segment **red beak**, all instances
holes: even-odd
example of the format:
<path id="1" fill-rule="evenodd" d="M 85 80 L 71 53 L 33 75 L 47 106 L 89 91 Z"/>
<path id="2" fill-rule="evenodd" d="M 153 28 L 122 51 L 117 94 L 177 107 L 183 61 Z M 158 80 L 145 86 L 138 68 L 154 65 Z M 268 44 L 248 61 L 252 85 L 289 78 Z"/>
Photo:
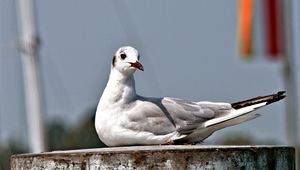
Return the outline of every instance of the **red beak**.
<path id="1" fill-rule="evenodd" d="M 134 67 L 140 70 L 144 71 L 144 69 L 141 63 L 137 61 L 135 63 L 131 63 L 131 67 Z"/>

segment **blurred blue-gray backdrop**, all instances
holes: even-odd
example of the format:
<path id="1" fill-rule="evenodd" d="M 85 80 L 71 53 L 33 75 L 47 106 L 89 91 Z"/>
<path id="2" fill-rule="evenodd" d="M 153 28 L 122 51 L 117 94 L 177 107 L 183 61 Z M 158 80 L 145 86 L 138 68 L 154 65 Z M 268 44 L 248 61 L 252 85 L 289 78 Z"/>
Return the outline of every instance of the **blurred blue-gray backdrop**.
<path id="1" fill-rule="evenodd" d="M 282 62 L 271 62 L 263 55 L 261 42 L 263 31 L 255 26 L 256 46 L 256 52 L 252 61 L 243 61 L 238 53 L 237 30 L 237 2 L 212 0 L 208 1 L 172 1 L 142 1 L 138 0 L 128 1 L 92 0 L 88 1 L 74 0 L 50 0 L 48 1 L 37 1 L 36 5 L 37 23 L 42 45 L 40 55 L 42 76 L 46 107 L 46 120 L 63 119 L 64 124 L 75 124 L 84 117 L 87 110 L 95 108 L 107 81 L 112 55 L 119 46 L 130 45 L 136 47 L 140 52 L 145 71 L 136 73 L 136 86 L 139 94 L 147 96 L 168 96 L 194 100 L 201 100 L 233 102 L 251 97 L 268 94 L 285 89 L 283 81 L 282 68 Z M 18 37 L 15 1 L 7 0 L 0 0 L 0 143 L 5 143 L 11 137 L 22 141 L 26 144 L 27 138 L 25 110 L 20 56 L 17 51 Z M 207 140 L 207 144 L 230 134 L 243 134 L 248 135 L 258 140 L 272 140 L 282 144 L 286 144 L 284 102 L 279 102 L 256 112 L 264 114 L 255 120 L 217 132 Z M 300 28 L 300 3 L 295 1 L 294 8 L 295 16 L 294 20 L 295 28 L 294 37 L 296 47 L 300 46 L 299 40 Z M 296 48 L 297 87 L 299 90 L 299 62 L 300 48 Z M 255 23 L 261 25 L 259 18 L 263 16 L 257 14 Z"/>

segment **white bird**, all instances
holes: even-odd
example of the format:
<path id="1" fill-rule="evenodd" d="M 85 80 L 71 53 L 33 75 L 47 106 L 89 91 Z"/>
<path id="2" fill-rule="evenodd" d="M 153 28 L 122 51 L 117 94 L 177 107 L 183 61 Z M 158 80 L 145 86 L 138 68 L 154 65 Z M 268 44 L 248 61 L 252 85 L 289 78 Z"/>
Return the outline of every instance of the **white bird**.
<path id="1" fill-rule="evenodd" d="M 159 98 L 149 98 L 138 95 L 135 88 L 134 72 L 138 69 L 144 71 L 143 67 L 139 60 L 140 57 L 138 51 L 132 47 L 126 46 L 118 49 L 115 54 L 112 60 L 110 73 L 108 82 L 101 97 L 97 108 L 95 120 L 95 127 L 98 135 L 102 142 L 109 146 L 140 145 L 148 145 L 180 143 L 195 143 L 200 142 L 211 135 L 215 131 L 226 127 L 231 126 L 256 118 L 260 114 L 246 114 L 256 109 L 282 99 L 286 96 L 284 91 L 274 94 L 255 98 L 244 101 L 233 103 L 219 103 L 202 101 L 200 102 L 189 101 L 176 98 L 165 97 Z"/>

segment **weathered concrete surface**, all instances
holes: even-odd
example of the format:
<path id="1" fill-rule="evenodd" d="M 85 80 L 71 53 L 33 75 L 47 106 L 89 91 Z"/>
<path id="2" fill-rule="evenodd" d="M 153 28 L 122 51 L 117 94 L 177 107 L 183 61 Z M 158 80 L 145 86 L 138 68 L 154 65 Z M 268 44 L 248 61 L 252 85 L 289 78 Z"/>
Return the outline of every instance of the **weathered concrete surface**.
<path id="1" fill-rule="evenodd" d="M 187 145 L 167 145 L 163 146 L 144 146 L 122 147 L 106 148 L 64 151 L 58 151 L 35 154 L 29 154 L 13 155 L 11 158 L 11 168 L 19 170 L 32 169 L 47 169 L 51 170 L 58 169 L 88 169 L 92 170 L 107 169 L 174 169 L 178 170 L 185 169 L 268 169 L 273 170 L 278 169 L 291 170 L 295 169 L 295 150 L 293 147 L 281 146 L 209 146 L 195 145 L 191 146 Z"/>

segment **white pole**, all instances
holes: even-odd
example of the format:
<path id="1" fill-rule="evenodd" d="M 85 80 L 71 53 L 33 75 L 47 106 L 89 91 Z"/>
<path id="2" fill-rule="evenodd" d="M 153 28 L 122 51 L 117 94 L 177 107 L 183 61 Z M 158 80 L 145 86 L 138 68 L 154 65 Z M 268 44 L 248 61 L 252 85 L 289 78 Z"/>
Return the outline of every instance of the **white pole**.
<path id="1" fill-rule="evenodd" d="M 285 37 L 285 54 L 284 70 L 283 70 L 285 86 L 287 91 L 286 106 L 286 129 L 288 144 L 291 145 L 296 146 L 297 142 L 297 138 L 298 132 L 297 122 L 298 118 L 297 119 L 298 111 L 297 107 L 298 105 L 297 92 L 296 83 L 295 60 L 294 45 L 294 41 L 293 34 L 294 36 L 293 22 L 294 24 L 293 11 L 292 0 L 286 0 L 288 1 L 283 1 L 284 13 L 284 21 L 285 29 L 284 27 L 285 33 L 284 31 Z"/>
<path id="2" fill-rule="evenodd" d="M 297 123 L 299 111 L 298 110 L 298 103 L 296 83 L 296 70 L 295 72 L 296 67 L 295 63 L 294 38 L 294 22 L 295 24 L 293 9 L 293 0 L 286 0 L 288 1 L 283 0 L 284 13 L 285 37 L 285 51 L 286 53 L 284 67 L 284 79 L 287 92 L 286 105 L 286 129 L 288 144 L 296 147 L 296 151 L 295 155 L 296 159 L 296 169 L 299 169 L 300 165 L 299 164 L 299 154 L 297 146 L 298 134 L 298 128 Z"/>
<path id="3" fill-rule="evenodd" d="M 43 110 L 42 103 L 43 99 L 41 93 L 41 88 L 39 76 L 39 64 L 38 57 L 39 43 L 36 28 L 34 14 L 34 4 L 33 0 L 18 0 L 18 10 L 19 22 L 20 46 L 21 59 L 22 63 L 24 84 L 25 101 L 26 103 L 27 122 L 29 138 L 30 151 L 35 153 L 45 151 L 44 125 L 43 120 Z"/>

